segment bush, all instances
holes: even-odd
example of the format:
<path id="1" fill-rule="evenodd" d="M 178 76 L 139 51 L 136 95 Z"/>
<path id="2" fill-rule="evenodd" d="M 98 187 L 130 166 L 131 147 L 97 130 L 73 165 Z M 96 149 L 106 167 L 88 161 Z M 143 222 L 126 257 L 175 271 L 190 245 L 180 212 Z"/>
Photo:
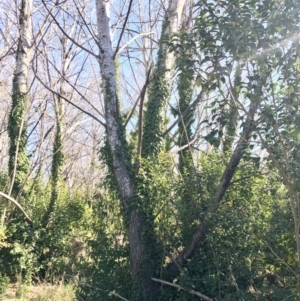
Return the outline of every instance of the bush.
<path id="1" fill-rule="evenodd" d="M 4 295 L 7 289 L 10 282 L 10 281 L 9 277 L 3 274 L 0 274 L 0 295 Z"/>

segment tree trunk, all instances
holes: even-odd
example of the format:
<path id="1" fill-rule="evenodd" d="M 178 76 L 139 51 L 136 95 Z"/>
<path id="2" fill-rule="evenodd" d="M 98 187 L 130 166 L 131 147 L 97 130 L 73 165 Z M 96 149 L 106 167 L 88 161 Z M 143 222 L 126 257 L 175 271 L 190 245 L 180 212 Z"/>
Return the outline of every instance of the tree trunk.
<path id="1" fill-rule="evenodd" d="M 118 110 L 115 63 L 113 57 L 113 52 L 111 43 L 108 12 L 110 3 L 103 0 L 96 0 L 99 40 L 98 43 L 100 50 L 100 65 L 103 84 L 103 90 L 105 106 L 106 128 L 107 139 L 111 161 L 108 163 L 113 171 L 121 200 L 126 212 L 126 218 L 128 225 L 128 231 L 130 250 L 131 272 L 133 283 L 133 287 L 131 300 L 145 300 L 150 301 L 158 300 L 159 285 L 151 280 L 155 272 L 156 263 L 151 260 L 152 255 L 149 250 L 152 250 L 151 246 L 156 246 L 155 240 L 153 234 L 152 221 L 146 218 L 147 214 L 144 209 L 138 206 L 139 201 L 136 195 L 136 188 L 134 170 L 130 163 L 129 153 L 125 136 L 125 132 Z"/>
<path id="2" fill-rule="evenodd" d="M 241 83 L 241 77 L 242 67 L 239 63 L 236 69 L 236 70 L 234 82 L 234 86 L 232 87 L 231 88 L 231 96 L 228 111 L 228 121 L 226 127 L 226 131 L 224 140 L 223 145 L 223 150 L 224 152 L 231 151 L 233 147 L 234 141 L 235 135 L 236 137 L 237 125 L 238 111 L 237 104 L 238 106 L 237 100 L 239 96 L 239 91 Z"/>
<path id="3" fill-rule="evenodd" d="M 49 206 L 43 218 L 43 224 L 44 228 L 47 228 L 50 222 L 60 196 L 60 192 L 62 183 L 62 175 L 65 161 L 64 144 L 64 126 L 65 110 L 64 101 L 61 96 L 66 97 L 65 88 L 65 79 L 67 75 L 66 72 L 70 62 L 71 57 L 67 55 L 66 43 L 67 39 L 62 39 L 62 53 L 61 57 L 63 58 L 61 76 L 60 83 L 59 96 L 53 94 L 54 100 L 56 120 L 56 129 L 53 146 L 53 151 L 51 173 L 51 196 Z M 50 74 L 47 75 L 50 77 Z"/>
<path id="4" fill-rule="evenodd" d="M 64 116 L 64 105 L 63 100 L 58 97 L 55 105 L 56 123 L 56 129 L 53 146 L 53 151 L 51 173 L 51 194 L 49 206 L 43 218 L 43 227 L 47 228 L 50 222 L 60 196 L 60 193 L 62 181 L 62 174 L 65 160 L 65 156 L 63 146 L 63 138 Z M 62 88 L 61 91 L 62 94 Z"/>
<path id="5" fill-rule="evenodd" d="M 32 50 L 31 46 L 31 35 L 32 31 L 31 14 L 32 0 L 22 0 L 19 18 L 19 23 L 20 31 L 16 56 L 16 67 L 13 79 L 12 104 L 11 110 L 9 115 L 8 128 L 8 133 L 10 141 L 9 154 L 9 175 L 11 179 L 11 190 L 9 194 L 17 195 L 23 187 L 28 174 L 30 165 L 26 149 L 26 133 L 27 127 L 25 119 L 27 110 L 28 96 L 28 85 L 27 85 L 29 66 L 31 59 Z"/>
<path id="6" fill-rule="evenodd" d="M 194 113 L 191 109 L 187 114 L 183 115 L 189 107 L 191 103 L 193 91 L 194 77 L 193 69 L 187 67 L 185 63 L 182 65 L 178 64 L 177 68 L 181 71 L 177 76 L 178 80 L 177 88 L 178 94 L 178 102 L 173 110 L 172 109 L 174 117 L 179 119 L 178 124 L 177 137 L 177 145 L 180 150 L 178 153 L 178 169 L 181 175 L 182 183 L 180 202 L 179 218 L 182 224 L 181 236 L 183 240 L 183 243 L 187 242 L 192 232 L 191 229 L 192 221 L 197 219 L 198 209 L 191 212 L 191 208 L 195 208 L 194 198 L 198 198 L 200 194 L 199 188 L 201 184 L 197 178 L 197 174 L 193 161 L 192 150 L 189 144 L 192 139 L 192 125 L 194 121 Z M 178 57 L 192 57 L 192 52 L 185 48 L 179 51 Z M 184 45 L 184 40 L 182 40 L 182 45 Z M 185 29 L 182 30 L 184 33 Z"/>

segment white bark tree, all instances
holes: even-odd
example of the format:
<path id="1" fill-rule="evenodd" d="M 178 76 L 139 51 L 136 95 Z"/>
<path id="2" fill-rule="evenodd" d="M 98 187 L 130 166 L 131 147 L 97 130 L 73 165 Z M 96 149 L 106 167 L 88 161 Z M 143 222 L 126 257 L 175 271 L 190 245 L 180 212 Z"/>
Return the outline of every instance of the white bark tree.
<path id="1" fill-rule="evenodd" d="M 9 175 L 11 179 L 11 186 L 9 194 L 13 193 L 15 196 L 20 193 L 20 189 L 24 189 L 24 183 L 27 177 L 29 170 L 29 161 L 26 148 L 26 134 L 27 126 L 25 118 L 27 112 L 28 100 L 28 75 L 33 52 L 32 43 L 32 22 L 31 18 L 32 8 L 32 0 L 22 0 L 20 4 L 19 17 L 19 31 L 18 44 L 16 54 L 16 65 L 13 80 L 12 105 L 9 117 L 8 131 L 10 140 L 9 157 Z"/>
<path id="2" fill-rule="evenodd" d="M 127 213 L 128 225 L 128 233 L 130 248 L 131 274 L 133 281 L 133 300 L 158 300 L 159 285 L 151 280 L 158 267 L 159 261 L 156 257 L 158 252 L 154 233 L 152 216 L 149 213 L 150 204 L 148 204 L 149 208 L 143 208 L 136 194 L 136 182 L 128 151 L 124 128 L 121 122 L 119 103 L 117 96 L 117 85 L 115 64 L 110 31 L 109 17 L 110 3 L 103 0 L 96 0 L 96 4 L 98 25 L 98 40 L 100 60 L 99 61 L 103 84 L 103 93 L 104 97 L 107 141 L 112 162 L 110 168 L 115 177 L 122 203 Z M 163 35 L 173 33 L 178 27 L 181 12 L 184 1 L 171 1 L 168 9 L 163 31 Z M 168 55 L 165 45 L 161 43 L 159 51 L 158 68 L 161 76 L 170 71 L 166 68 L 171 68 L 172 60 Z M 165 98 L 156 98 L 155 101 L 159 103 L 159 107 L 164 104 Z M 169 89 L 168 85 L 162 89 Z M 157 124 L 158 129 L 161 124 Z"/>

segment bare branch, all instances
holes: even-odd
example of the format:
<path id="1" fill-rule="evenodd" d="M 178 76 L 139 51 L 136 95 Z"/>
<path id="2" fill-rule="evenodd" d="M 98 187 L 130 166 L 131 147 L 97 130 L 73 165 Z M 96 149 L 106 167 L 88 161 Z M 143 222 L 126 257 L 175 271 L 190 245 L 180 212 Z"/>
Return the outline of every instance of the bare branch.
<path id="1" fill-rule="evenodd" d="M 133 2 L 133 0 L 130 0 L 130 1 L 126 17 L 122 28 L 121 33 L 119 37 L 115 52 L 114 51 L 113 58 L 114 60 L 115 58 L 119 51 L 118 51 L 120 43 L 122 39 L 127 22 L 131 11 L 131 7 Z"/>
<path id="2" fill-rule="evenodd" d="M 204 93 L 203 89 L 198 95 L 197 97 L 188 107 L 173 123 L 163 134 L 164 136 L 168 134 L 177 124 L 180 120 L 190 112 L 192 108 L 194 108 L 201 100 L 202 96 Z"/>
<path id="3" fill-rule="evenodd" d="M 48 8 L 44 0 L 42 0 L 42 2 L 44 5 L 46 9 L 51 16 L 54 21 L 64 35 L 77 46 L 91 55 L 98 59 L 99 59 L 99 56 L 94 53 L 85 47 L 81 45 L 75 40 L 68 35 L 68 34 L 62 27 L 56 19 L 54 15 L 52 13 Z"/>
<path id="4" fill-rule="evenodd" d="M 116 54 L 116 55 L 120 53 L 130 44 L 139 37 L 141 36 L 152 35 L 150 34 L 155 34 L 155 32 L 149 32 L 147 33 L 141 33 L 135 36 L 126 43 L 120 48 Z"/>
<path id="5" fill-rule="evenodd" d="M 1 196 L 13 203 L 22 213 L 25 217 L 28 222 L 32 225 L 33 225 L 33 221 L 32 220 L 28 215 L 26 212 L 19 203 L 20 202 L 18 202 L 14 199 L 8 195 L 2 192 L 0 192 L 0 196 Z"/>
<path id="6" fill-rule="evenodd" d="M 36 76 L 36 77 L 42 85 L 52 93 L 59 97 L 63 99 L 70 104 L 82 112 L 89 116 L 95 120 L 99 123 L 106 128 L 106 124 L 102 122 L 102 121 L 92 114 L 76 105 L 75 103 L 71 101 L 67 98 L 54 90 L 44 83 L 39 77 L 33 67 L 34 72 Z"/>
<path id="7" fill-rule="evenodd" d="M 149 70 L 148 70 L 146 79 L 143 87 L 138 98 L 135 103 L 129 115 L 128 115 L 124 125 L 125 128 L 127 126 L 135 110 L 135 109 L 141 98 L 142 98 L 142 100 L 145 95 L 148 84 L 149 86 L 150 81 L 151 80 L 149 80 L 152 68 L 152 66 L 150 66 Z"/>
<path id="8" fill-rule="evenodd" d="M 179 285 L 172 283 L 159 279 L 155 278 L 151 278 L 152 280 L 169 286 L 174 287 L 180 290 L 184 290 L 188 292 L 201 298 L 206 301 L 216 301 L 216 299 L 214 300 L 196 291 L 188 289 L 186 289 Z"/>

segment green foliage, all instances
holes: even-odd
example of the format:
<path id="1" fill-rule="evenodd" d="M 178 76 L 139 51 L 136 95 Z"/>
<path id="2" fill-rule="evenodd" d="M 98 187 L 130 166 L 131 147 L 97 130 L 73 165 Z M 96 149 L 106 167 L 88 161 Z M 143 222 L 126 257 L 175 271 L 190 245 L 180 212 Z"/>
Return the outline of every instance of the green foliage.
<path id="1" fill-rule="evenodd" d="M 172 214 L 173 207 L 172 192 L 174 180 L 174 176 L 172 170 L 173 166 L 172 159 L 167 153 L 160 153 L 155 160 L 153 159 L 142 159 L 142 168 L 140 169 L 138 187 L 138 195 L 141 200 L 141 203 L 144 208 L 148 208 L 148 218 L 154 223 L 153 226 L 155 229 L 157 237 L 161 244 L 165 244 L 169 239 L 164 239 L 165 228 L 171 227 L 173 215 Z"/>
<path id="2" fill-rule="evenodd" d="M 9 276 L 8 278 L 5 274 L 4 276 L 1 272 L 0 277 L 0 294 L 1 296 L 4 295 L 7 289 L 10 282 Z"/>
<path id="3" fill-rule="evenodd" d="M 211 113 L 208 119 L 201 120 L 210 130 L 205 139 L 218 149 L 222 142 L 224 151 L 231 150 L 238 124 L 243 122 L 243 116 L 238 116 L 238 109 L 241 103 L 265 100 L 268 104 L 270 98 L 274 97 L 273 84 L 270 84 L 270 79 L 283 70 L 290 70 L 284 73 L 284 77 L 289 83 L 286 89 L 291 92 L 291 88 L 298 86 L 295 81 L 297 77 L 297 57 L 296 53 L 298 41 L 292 43 L 284 51 L 277 45 L 286 45 L 290 38 L 297 33 L 296 29 L 299 24 L 299 16 L 294 12 L 298 10 L 293 1 L 233 1 L 207 1 L 203 0 L 198 2 L 199 12 L 195 20 L 195 24 L 191 32 L 185 36 L 185 43 L 180 43 L 180 37 L 176 34 L 170 42 L 171 49 L 177 53 L 184 53 L 183 58 L 179 58 L 180 63 L 186 61 L 186 72 L 196 72 L 196 84 L 202 91 L 202 99 L 212 99 L 207 106 Z M 186 44 L 189 48 L 190 57 L 185 56 Z M 281 106 L 276 106 L 276 110 Z"/>
<path id="4" fill-rule="evenodd" d="M 70 256 L 72 253 L 72 240 L 74 236 L 80 235 L 80 231 L 88 227 L 83 223 L 83 219 L 88 218 L 89 207 L 86 206 L 85 195 L 79 192 L 75 194 L 71 195 L 66 187 L 60 194 L 57 206 L 53 213 L 53 223 L 46 228 L 42 227 L 42 221 L 45 211 L 50 201 L 51 189 L 50 185 L 47 186 L 39 182 L 31 186 L 30 194 L 25 195 L 29 197 L 31 202 L 26 202 L 26 197 L 23 198 L 25 202 L 23 206 L 26 211 L 33 219 L 34 227 L 25 222 L 21 215 L 11 215 L 11 209 L 8 210 L 7 215 L 9 219 L 6 227 L 1 227 L 0 236 L 0 271 L 5 274 L 15 281 L 18 274 L 21 278 L 21 282 L 26 284 L 31 283 L 33 276 L 40 278 L 54 281 L 62 274 L 67 271 L 71 273 L 71 261 L 76 259 Z"/>
<path id="5" fill-rule="evenodd" d="M 0 288 L 5 287 L 6 275 L 12 278 L 18 275 L 25 282 L 29 282 L 33 274 L 54 281 L 62 274 L 78 275 L 78 297 L 87 300 L 110 300 L 114 291 L 124 297 L 131 296 L 133 300 L 143 300 L 140 287 L 154 276 L 164 279 L 166 265 L 174 262 L 205 220 L 209 221 L 205 239 L 181 270 L 180 275 L 171 280 L 187 289 L 193 289 L 219 301 L 240 300 L 299 300 L 299 261 L 295 249 L 295 236 L 292 216 L 293 200 L 283 177 L 285 173 L 298 197 L 300 186 L 299 69 L 300 60 L 299 41 L 295 38 L 299 31 L 299 1 L 286 0 L 282 1 L 257 0 L 249 1 L 212 1 L 200 0 L 195 15 L 192 31 L 160 38 L 156 65 L 148 94 L 149 98 L 143 128 L 143 139 L 141 166 L 136 176 L 132 159 L 135 155 L 136 133 L 131 133 L 131 144 L 127 142 L 122 118 L 117 109 L 118 135 L 122 144 L 113 155 L 107 137 L 100 153 L 107 174 L 99 189 L 99 194 L 91 200 L 85 193 L 71 193 L 61 180 L 64 157 L 62 150 L 62 134 L 58 126 L 54 146 L 51 185 L 45 185 L 39 181 L 28 181 L 22 203 L 34 222 L 34 227 L 28 224 L 8 205 L 8 225 L 0 227 L 0 265 L 1 273 Z M 20 130 L 26 111 L 27 96 L 18 94 L 14 83 L 12 108 L 9 121 L 10 149 L 9 177 L 13 172 L 17 145 L 19 150 L 13 195 L 17 195 L 26 179 L 29 166 L 26 150 L 26 122 Z M 232 149 L 243 128 L 249 104 L 259 102 L 256 121 L 248 151 L 243 148 L 243 158 L 217 210 L 210 210 L 226 166 L 232 155 Z M 186 146 L 196 134 L 192 126 L 196 117 L 192 111 L 182 116 L 191 103 L 193 92 L 200 94 L 198 101 L 208 116 L 198 118 L 198 127 L 204 127 L 200 138 L 215 147 L 210 154 L 200 151 L 200 160 L 186 147 L 174 159 L 162 147 L 173 141 L 179 147 Z M 181 117 L 172 139 L 164 136 L 166 106 L 170 97 L 170 86 L 165 61 L 168 45 L 176 56 L 178 104 L 172 104 L 171 112 L 175 118 Z M 132 280 L 129 246 L 129 220 L 133 211 L 143 220 L 141 238 L 145 247 L 138 280 Z M 120 189 L 114 173 L 118 167 L 116 158 L 122 162 L 129 173 L 135 192 L 126 209 L 120 204 Z M 162 286 L 160 300 L 193 300 L 199 298 L 186 291 Z M 259 139 L 265 144 L 268 152 L 276 160 L 266 161 L 257 156 L 260 145 L 255 143 Z M 78 256 L 74 253 L 72 241 L 80 238 L 86 249 L 86 255 Z M 7 175 L 0 175 L 0 189 L 10 187 Z M 107 88 L 106 95 L 109 101 L 112 92 Z M 150 266 L 154 270 L 146 270 Z"/>
<path id="6" fill-rule="evenodd" d="M 276 174 L 270 173 L 269 177 L 263 178 L 259 176 L 260 171 L 254 161 L 244 161 L 239 168 L 226 195 L 218 212 L 212 216 L 211 229 L 204 242 L 199 248 L 196 255 L 183 270 L 176 282 L 187 289 L 193 289 L 218 300 L 268 300 L 272 294 L 272 300 L 281 300 L 289 296 L 295 296 L 291 289 L 295 287 L 294 276 L 283 262 L 288 262 L 293 269 L 297 271 L 297 264 L 292 231 L 293 225 L 288 206 L 288 199 L 285 190 Z M 221 154 L 213 153 L 208 156 L 203 156 L 201 160 L 201 195 L 186 214 L 186 222 L 190 224 L 190 236 L 202 220 L 207 211 L 208 206 L 217 186 L 224 164 L 228 160 Z M 161 300 L 199 300 L 196 296 L 184 291 L 177 292 L 172 288 L 165 288 Z M 273 278 L 269 275 L 277 275 L 285 284 L 285 288 L 279 287 L 272 283 Z M 173 244 L 173 251 L 169 249 L 169 253 L 176 252 L 176 245 Z M 268 246 L 272 245 L 272 249 L 281 259 L 275 256 Z M 185 232 L 181 239 L 185 239 L 189 235 Z M 283 223 L 278 223 L 279 218 Z M 180 213 L 181 207 L 177 207 Z M 180 186 L 178 192 L 180 197 Z"/>
<path id="7" fill-rule="evenodd" d="M 68 196 L 65 200 L 61 199 L 57 206 L 57 210 L 53 212 L 53 222 L 46 228 L 42 227 L 36 231 L 35 250 L 34 250 L 37 257 L 37 262 L 39 266 L 37 273 L 40 273 L 41 277 L 49 277 L 49 279 L 55 279 L 61 275 L 63 271 L 71 273 L 71 262 L 76 259 L 71 255 L 73 254 L 72 239 L 87 232 L 83 219 L 88 216 L 89 208 L 85 202 L 85 196 L 79 193 L 71 198 Z M 83 229 L 86 231 L 82 233 Z"/>
<path id="8" fill-rule="evenodd" d="M 79 286 L 77 292 L 80 298 L 94 300 L 111 300 L 108 293 L 115 291 L 119 294 L 125 296 L 130 295 L 131 285 L 131 278 L 129 270 L 129 246 L 126 232 L 124 228 L 123 215 L 120 210 L 119 201 L 115 194 L 106 194 L 97 196 L 89 229 L 91 229 L 90 238 L 88 242 L 88 256 L 86 259 L 82 258 L 80 262 L 76 263 L 76 268 L 80 273 L 81 277 Z"/>
<path id="9" fill-rule="evenodd" d="M 236 174 L 231 186 L 218 213 L 214 214 L 211 224 L 212 228 L 203 244 L 199 249 L 196 256 L 190 261 L 177 281 L 181 286 L 201 292 L 212 297 L 216 297 L 220 300 L 266 300 L 272 295 L 273 300 L 281 300 L 290 295 L 294 295 L 292 288 L 296 288 L 293 274 L 288 270 L 283 262 L 288 262 L 292 269 L 297 270 L 297 264 L 292 231 L 293 227 L 288 205 L 288 197 L 285 190 L 276 174 L 270 173 L 269 177 L 262 177 L 259 165 L 248 155 L 242 163 Z M 230 154 L 213 153 L 208 156 L 204 154 L 201 158 L 200 167 L 201 181 L 195 182 L 194 187 L 198 185 L 198 190 L 191 191 L 193 203 L 189 210 L 179 202 L 182 197 L 184 184 L 181 180 L 174 177 L 172 160 L 169 155 L 161 153 L 156 160 L 143 160 L 143 167 L 140 171 L 140 198 L 147 203 L 151 201 L 151 210 L 155 218 L 155 232 L 164 251 L 175 258 L 177 250 L 189 239 L 205 215 L 217 187 L 218 182 Z M 116 263 L 120 258 L 117 252 L 119 246 L 115 247 L 114 251 L 104 256 L 102 248 L 95 245 L 91 250 L 97 250 L 98 259 L 91 262 L 85 276 L 98 269 L 91 278 L 84 276 L 84 280 L 94 287 L 80 288 L 91 298 L 101 298 L 105 301 L 109 292 L 114 290 L 122 296 L 129 296 L 130 285 L 125 292 L 122 279 L 113 274 L 105 272 L 111 276 L 105 279 L 101 271 L 113 270 Z M 178 292 L 172 288 L 164 287 L 161 300 L 197 300 L 192 295 L 186 292 Z M 273 273 L 278 276 L 290 289 L 278 287 L 271 283 Z M 101 229 L 99 240 L 106 251 L 111 249 L 107 244 L 106 236 Z M 115 225 L 117 216 L 105 217 Z M 279 260 L 267 246 L 271 246 L 273 250 L 283 261 Z M 105 208 L 111 201 L 106 201 L 98 208 Z M 129 270 L 129 262 L 120 275 Z M 96 289 L 104 286 L 108 289 L 101 292 Z M 113 279 L 117 279 L 118 289 L 113 284 Z M 124 257 L 121 261 L 125 261 L 126 253 L 122 253 Z M 160 268 L 163 274 L 164 262 Z M 185 215 L 185 219 L 180 218 Z"/>

